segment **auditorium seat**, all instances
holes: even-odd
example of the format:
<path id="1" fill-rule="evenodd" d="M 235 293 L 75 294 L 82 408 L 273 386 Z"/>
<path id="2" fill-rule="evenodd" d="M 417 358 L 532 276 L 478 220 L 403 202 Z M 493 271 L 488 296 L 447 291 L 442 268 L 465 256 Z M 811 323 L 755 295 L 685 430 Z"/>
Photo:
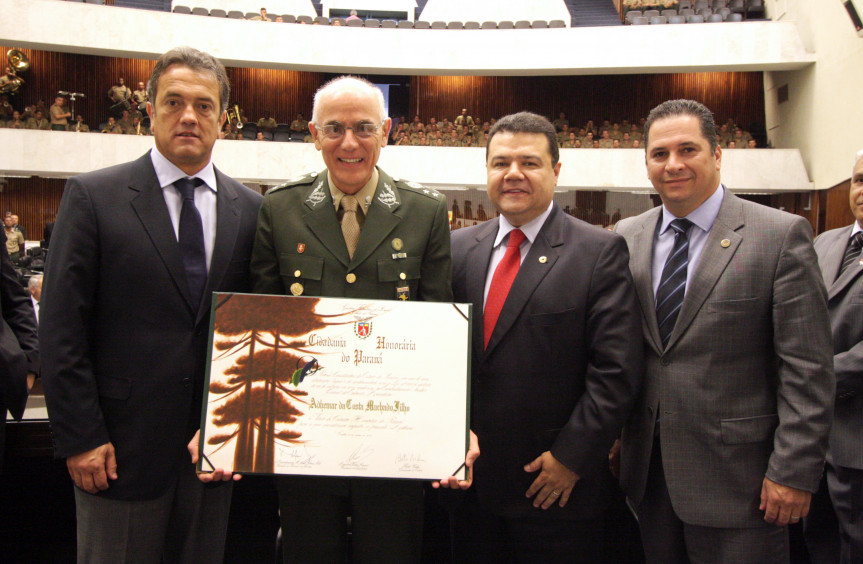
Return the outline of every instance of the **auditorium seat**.
<path id="1" fill-rule="evenodd" d="M 705 18 L 705 20 L 711 15 L 713 14 L 712 9 L 708 8 L 703 8 L 699 10 L 697 10 L 697 13 Z"/>
<path id="2" fill-rule="evenodd" d="M 627 23 L 631 23 L 634 18 L 643 16 L 643 15 L 642 11 L 638 10 L 631 10 L 627 12 L 625 16 L 625 20 Z"/>
<path id="3" fill-rule="evenodd" d="M 303 23 L 311 25 L 314 21 L 312 17 L 308 15 L 299 15 L 301 16 L 297 16 L 296 22 L 299 23 Z"/>
<path id="4" fill-rule="evenodd" d="M 678 5 L 678 10 L 684 9 L 688 9 L 692 7 L 692 3 L 691 0 L 679 0 Z"/>
<path id="5" fill-rule="evenodd" d="M 218 17 L 223 18 L 227 17 L 227 13 L 225 10 L 221 9 L 212 9 L 210 12 L 210 17 Z"/>
<path id="6" fill-rule="evenodd" d="M 397 26 L 400 29 L 413 29 L 414 27 L 414 23 L 408 20 L 399 20 Z"/>
<path id="7" fill-rule="evenodd" d="M 536 29 L 541 29 L 548 28 L 548 22 L 545 20 L 534 20 L 531 24 L 531 28 Z"/>
<path id="8" fill-rule="evenodd" d="M 173 7 L 173 13 L 182 14 L 191 14 L 192 12 L 191 8 L 186 6 L 185 6 L 178 5 Z"/>
<path id="9" fill-rule="evenodd" d="M 318 25 L 330 25 L 330 19 L 324 16 L 319 16 L 315 17 L 314 22 Z"/>
<path id="10" fill-rule="evenodd" d="M 549 23 L 549 27 L 552 28 L 565 28 L 566 26 L 564 20 L 551 20 Z"/>
<path id="11" fill-rule="evenodd" d="M 724 21 L 722 15 L 717 13 L 714 13 L 707 17 L 706 22 L 709 23 L 721 23 Z"/>
<path id="12" fill-rule="evenodd" d="M 731 2 L 728 6 L 733 13 L 737 13 L 742 14 L 745 12 L 745 0 L 731 0 Z"/>
<path id="13" fill-rule="evenodd" d="M 447 25 L 446 22 L 442 21 L 433 21 L 431 25 L 431 29 L 446 29 Z"/>
<path id="14" fill-rule="evenodd" d="M 678 15 L 678 13 L 676 10 L 668 9 L 667 10 L 663 10 L 661 11 L 661 15 L 667 18 L 669 18 Z"/>
<path id="15" fill-rule="evenodd" d="M 464 25 L 463 22 L 459 21 L 452 21 L 447 23 L 447 29 L 464 29 Z"/>
<path id="16" fill-rule="evenodd" d="M 699 14 L 695 14 L 697 15 L 693 15 L 687 16 L 687 23 L 704 23 L 704 17 Z"/>
<path id="17" fill-rule="evenodd" d="M 363 27 L 363 21 L 360 19 L 351 19 L 346 22 L 348 27 Z"/>
<path id="18" fill-rule="evenodd" d="M 686 22 L 686 17 L 682 15 L 676 15 L 668 18 L 668 23 L 671 24 L 685 24 Z"/>
<path id="19" fill-rule="evenodd" d="M 478 22 L 473 21 L 469 21 L 464 23 L 464 29 L 472 29 L 470 30 L 480 29 L 480 23 Z"/>
<path id="20" fill-rule="evenodd" d="M 649 23 L 649 18 L 648 18 L 644 16 L 640 16 L 633 18 L 631 22 L 633 26 L 634 25 L 648 25 Z"/>
<path id="21" fill-rule="evenodd" d="M 498 22 L 498 29 L 514 29 L 514 25 L 512 21 L 507 20 L 503 20 L 503 21 Z"/>
<path id="22" fill-rule="evenodd" d="M 661 15 L 659 10 L 653 9 L 649 10 L 647 10 L 643 11 L 643 16 L 649 18 L 659 16 Z"/>
<path id="23" fill-rule="evenodd" d="M 398 27 L 398 23 L 394 20 L 390 19 L 386 19 L 381 21 L 381 27 L 384 28 L 396 28 Z"/>
<path id="24" fill-rule="evenodd" d="M 748 0 L 747 5 L 747 13 L 748 17 L 764 17 L 764 5 L 763 0 Z"/>
<path id="25" fill-rule="evenodd" d="M 654 16 L 649 18 L 649 21 L 650 25 L 662 25 L 667 24 L 667 18 L 663 16 Z"/>
<path id="26" fill-rule="evenodd" d="M 727 6 L 727 0 L 713 0 L 711 6 L 714 11 L 716 11 Z"/>
<path id="27" fill-rule="evenodd" d="M 379 28 L 381 23 L 379 19 L 375 18 L 369 18 L 364 21 L 364 27 L 371 28 Z"/>
<path id="28" fill-rule="evenodd" d="M 516 21 L 514 25 L 515 29 L 530 29 L 530 22 L 526 20 L 518 20 L 520 21 Z"/>
<path id="29" fill-rule="evenodd" d="M 498 26 L 497 22 L 491 21 L 486 21 L 481 24 L 481 29 L 496 29 L 499 27 Z"/>
<path id="30" fill-rule="evenodd" d="M 246 18 L 244 19 L 250 20 L 255 17 L 259 17 L 261 15 L 257 12 L 247 12 L 244 17 Z"/>
<path id="31" fill-rule="evenodd" d="M 680 9 L 679 11 L 679 15 L 684 16 L 688 16 L 696 14 L 692 8 L 686 8 L 684 9 Z"/>
<path id="32" fill-rule="evenodd" d="M 296 23 L 296 18 L 294 15 L 290 14 L 283 14 L 282 19 L 283 17 L 283 23 Z"/>
<path id="33" fill-rule="evenodd" d="M 742 22 L 743 18 L 742 14 L 738 13 L 730 13 L 727 18 L 725 22 Z"/>
<path id="34" fill-rule="evenodd" d="M 723 20 L 727 20 L 727 19 L 731 12 L 730 8 L 726 7 L 722 7 L 717 10 L 714 12 L 722 16 Z"/>
<path id="35" fill-rule="evenodd" d="M 417 29 L 430 29 L 431 25 L 428 21 L 423 21 L 419 20 L 421 21 L 416 21 L 414 24 L 414 28 Z"/>
<path id="36" fill-rule="evenodd" d="M 241 11 L 237 10 L 231 10 L 227 12 L 227 17 L 231 19 L 243 19 L 244 17 L 243 13 Z"/>
<path id="37" fill-rule="evenodd" d="M 292 141 L 290 132 L 286 132 L 276 131 L 273 136 L 273 140 L 277 142 L 288 142 Z"/>

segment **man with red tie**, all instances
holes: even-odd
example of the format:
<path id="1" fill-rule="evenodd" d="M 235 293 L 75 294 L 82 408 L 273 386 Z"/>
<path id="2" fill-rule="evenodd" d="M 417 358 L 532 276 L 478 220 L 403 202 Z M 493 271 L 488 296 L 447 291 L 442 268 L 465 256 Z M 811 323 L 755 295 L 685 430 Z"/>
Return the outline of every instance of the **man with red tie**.
<path id="1" fill-rule="evenodd" d="M 473 470 L 473 485 L 453 512 L 454 552 L 456 562 L 596 562 L 601 559 L 602 517 L 615 488 L 607 463 L 607 452 L 621 428 L 640 388 L 642 349 L 639 314 L 628 265 L 628 252 L 623 238 L 568 216 L 552 201 L 561 167 L 555 126 L 539 115 L 523 112 L 501 118 L 490 131 L 487 149 L 487 193 L 500 216 L 477 226 L 452 232 L 454 301 L 474 304 L 471 423 L 481 450 Z"/>

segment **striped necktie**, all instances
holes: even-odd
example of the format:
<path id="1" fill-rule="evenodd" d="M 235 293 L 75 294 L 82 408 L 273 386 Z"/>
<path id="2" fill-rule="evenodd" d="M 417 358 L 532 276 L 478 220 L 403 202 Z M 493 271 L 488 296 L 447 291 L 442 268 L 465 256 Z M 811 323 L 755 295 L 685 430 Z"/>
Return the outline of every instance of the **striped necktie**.
<path id="1" fill-rule="evenodd" d="M 688 219 L 675 219 L 669 225 L 675 232 L 675 239 L 673 248 L 666 261 L 662 273 L 656 296 L 656 312 L 663 349 L 667 347 L 671 335 L 684 299 L 687 276 L 689 242 L 688 233 L 693 224 Z"/>

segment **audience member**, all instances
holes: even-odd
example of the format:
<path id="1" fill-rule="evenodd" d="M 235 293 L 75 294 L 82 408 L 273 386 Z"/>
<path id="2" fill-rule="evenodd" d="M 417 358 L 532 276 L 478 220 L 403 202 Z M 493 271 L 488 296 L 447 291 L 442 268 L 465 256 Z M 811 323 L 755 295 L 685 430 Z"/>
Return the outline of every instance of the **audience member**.
<path id="1" fill-rule="evenodd" d="M 16 264 L 18 263 L 21 256 L 25 249 L 25 236 L 19 231 L 14 229 L 12 217 L 7 215 L 4 219 L 7 252 L 11 261 Z"/>
<path id="2" fill-rule="evenodd" d="M 277 129 L 278 123 L 269 110 L 265 110 L 264 117 L 261 117 L 257 122 L 257 128 L 272 133 Z"/>
<path id="3" fill-rule="evenodd" d="M 69 131 L 80 132 L 89 132 L 90 130 L 89 126 L 84 122 L 82 115 L 76 115 L 76 123 L 69 126 Z"/>
<path id="4" fill-rule="evenodd" d="M 123 110 L 128 110 L 131 106 L 129 101 L 132 93 L 128 86 L 126 86 L 123 77 L 119 77 L 117 84 L 111 86 L 108 91 L 107 95 L 112 104 L 110 110 L 115 117 L 120 115 Z"/>
<path id="5" fill-rule="evenodd" d="M 26 129 L 27 125 L 23 119 L 22 121 L 21 115 L 16 109 L 12 114 L 12 119 L 5 123 L 5 127 L 9 128 L 20 129 Z"/>
<path id="6" fill-rule="evenodd" d="M 24 236 L 25 240 L 27 236 L 26 230 L 19 222 L 19 216 L 13 213 L 8 216 L 11 218 L 13 229 L 19 232 Z"/>
<path id="7" fill-rule="evenodd" d="M 71 114 L 65 106 L 66 100 L 61 96 L 56 97 L 53 105 L 49 108 L 50 124 L 50 129 L 56 131 L 66 131 L 68 123 L 68 118 L 71 118 Z"/>
<path id="8" fill-rule="evenodd" d="M 37 323 L 38 324 L 40 312 L 39 310 L 41 299 L 43 275 L 32 275 L 28 281 L 28 288 L 32 305 Z"/>
<path id="9" fill-rule="evenodd" d="M 290 125 L 290 130 L 296 132 L 304 133 L 304 132 L 308 131 L 308 121 L 304 119 L 303 115 L 302 113 L 298 113 L 295 120 L 292 121 Z"/>
<path id="10" fill-rule="evenodd" d="M 121 126 L 118 124 L 113 116 L 109 116 L 106 126 L 101 130 L 101 133 L 116 134 L 123 134 L 124 132 Z"/>
<path id="11" fill-rule="evenodd" d="M 27 120 L 25 127 L 27 129 L 44 130 L 51 130 L 50 122 L 47 118 L 43 117 L 43 114 L 41 110 L 35 110 L 33 113 L 33 117 Z"/>

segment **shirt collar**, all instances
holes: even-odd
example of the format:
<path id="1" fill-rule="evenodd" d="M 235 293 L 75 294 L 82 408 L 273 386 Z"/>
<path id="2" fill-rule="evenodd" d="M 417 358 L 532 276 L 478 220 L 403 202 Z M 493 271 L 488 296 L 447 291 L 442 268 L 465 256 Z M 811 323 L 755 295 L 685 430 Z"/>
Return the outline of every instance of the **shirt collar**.
<path id="1" fill-rule="evenodd" d="M 177 180 L 188 177 L 188 175 L 171 162 L 154 147 L 150 153 L 152 163 L 156 172 L 157 178 L 161 187 L 165 188 L 172 185 Z M 210 159 L 203 169 L 194 174 L 194 177 L 199 178 L 214 192 L 217 192 L 217 184 L 212 159 Z"/>
<path id="2" fill-rule="evenodd" d="M 532 244 L 537 237 L 539 232 L 550 213 L 554 202 L 550 202 L 548 208 L 541 214 L 532 220 L 518 228 L 525 234 L 527 240 Z M 515 228 L 502 214 L 498 216 L 499 218 L 499 229 L 494 244 L 494 248 L 498 247 L 509 233 Z"/>
<path id="3" fill-rule="evenodd" d="M 724 197 L 725 189 L 721 183 L 713 194 L 698 207 L 687 215 L 686 219 L 690 220 L 693 224 L 705 232 L 709 232 L 718 214 Z M 659 234 L 664 233 L 668 228 L 671 222 L 677 218 L 663 205 L 662 221 L 660 225 Z"/>
<path id="4" fill-rule="evenodd" d="M 379 173 L 376 166 L 370 179 L 355 195 L 362 208 L 364 214 L 369 206 L 374 195 L 379 179 Z M 336 211 L 339 209 L 341 198 L 345 195 L 334 183 L 333 179 L 328 169 L 327 173 L 328 183 Z"/>
<path id="5" fill-rule="evenodd" d="M 861 227 L 860 222 L 856 221 L 853 224 L 851 232 L 848 238 L 852 237 L 857 233 L 863 231 L 863 227 Z"/>

